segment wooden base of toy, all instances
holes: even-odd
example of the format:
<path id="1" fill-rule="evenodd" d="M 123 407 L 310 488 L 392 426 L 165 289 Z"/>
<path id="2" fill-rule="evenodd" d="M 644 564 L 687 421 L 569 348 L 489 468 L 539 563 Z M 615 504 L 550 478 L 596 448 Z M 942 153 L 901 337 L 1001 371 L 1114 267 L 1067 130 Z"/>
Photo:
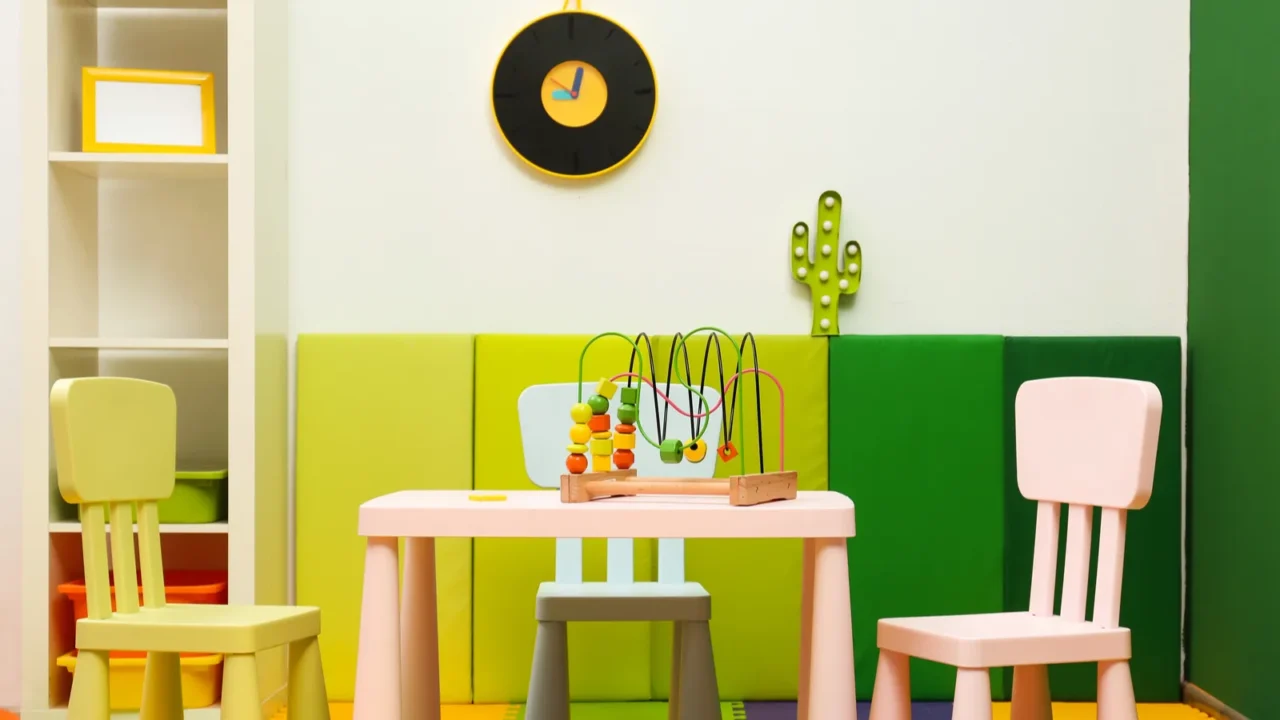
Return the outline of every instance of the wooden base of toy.
<path id="1" fill-rule="evenodd" d="M 773 501 L 795 499 L 797 494 L 798 472 L 787 471 L 720 478 L 671 478 L 639 477 L 635 469 L 619 471 L 561 475 L 561 501 L 567 503 L 580 503 L 610 497 L 645 495 L 726 495 L 731 506 L 749 506 Z"/>

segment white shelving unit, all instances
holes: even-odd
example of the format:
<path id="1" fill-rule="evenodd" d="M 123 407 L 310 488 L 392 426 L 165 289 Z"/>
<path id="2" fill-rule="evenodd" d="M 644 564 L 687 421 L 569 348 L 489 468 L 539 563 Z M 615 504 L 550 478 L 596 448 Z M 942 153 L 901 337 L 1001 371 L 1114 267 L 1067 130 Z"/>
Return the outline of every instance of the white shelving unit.
<path id="1" fill-rule="evenodd" d="M 229 470 L 228 519 L 219 523 L 161 526 L 165 568 L 228 571 L 230 603 L 287 603 L 287 3 L 276 0 L 22 0 L 23 196 L 23 717 L 64 718 L 71 677 L 54 663 L 75 645 L 70 603 L 56 593 L 57 584 L 82 577 L 80 525 L 58 494 L 49 427 L 48 390 L 58 378 L 112 375 L 144 378 L 171 385 L 178 399 L 178 466 L 223 466 Z M 83 153 L 80 142 L 80 73 L 83 66 L 209 71 L 215 74 L 217 155 Z M 275 711 L 285 696 L 285 656 L 277 650 L 262 657 L 260 684 L 265 715 Z M 187 717 L 217 717 L 214 709 L 188 710 Z"/>

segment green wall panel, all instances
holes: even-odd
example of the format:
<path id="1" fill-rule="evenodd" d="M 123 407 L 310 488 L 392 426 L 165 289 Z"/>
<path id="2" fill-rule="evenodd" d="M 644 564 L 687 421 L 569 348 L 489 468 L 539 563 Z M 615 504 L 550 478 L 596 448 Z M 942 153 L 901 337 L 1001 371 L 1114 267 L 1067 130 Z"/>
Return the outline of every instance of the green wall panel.
<path id="1" fill-rule="evenodd" d="M 1181 397 L 1181 339 L 1172 337 L 1060 338 L 1007 337 L 1005 347 L 1005 477 L 1007 535 L 1005 605 L 1008 611 L 1024 611 L 1028 608 L 1035 522 L 1035 503 L 1023 498 L 1017 488 L 1013 406 L 1018 387 L 1028 380 L 1059 376 L 1097 376 L 1139 379 L 1156 383 L 1162 395 L 1163 409 L 1153 495 L 1146 508 L 1130 513 L 1127 528 L 1121 623 L 1132 630 L 1132 675 L 1139 702 L 1166 702 L 1179 700 L 1180 692 L 1182 574 L 1181 570 L 1181 490 L 1182 486 Z M 1050 672 L 1054 700 L 1092 700 L 1096 693 L 1096 664 L 1055 666 Z M 1094 569 L 1100 523 L 1094 522 Z M 1065 553 L 1066 521 L 1061 523 L 1061 552 Z M 1091 614 L 1093 586 L 1091 581 L 1089 608 Z"/>
<path id="2" fill-rule="evenodd" d="M 1275 717 L 1279 706 L 1274 677 L 1280 663 L 1280 616 L 1274 609 L 1280 593 L 1280 535 L 1275 532 L 1276 507 L 1280 507 L 1280 372 L 1280 205 L 1280 4 L 1272 0 L 1199 1 L 1191 3 L 1189 296 L 1188 311 L 1189 382 L 1188 573 L 1188 679 L 1250 719 Z"/>
<path id="3" fill-rule="evenodd" d="M 870 699 L 877 659 L 876 622 L 885 617 L 1001 611 L 1004 600 L 1003 338 L 996 336 L 842 336 L 830 340 L 830 487 L 853 498 L 857 511 L 857 537 L 850 541 L 850 568 L 858 696 Z M 952 699 L 954 692 L 955 669 L 913 659 L 912 688 L 915 699 Z M 998 695 L 1003 688 L 1003 670 L 995 670 L 992 681 Z"/>
<path id="4" fill-rule="evenodd" d="M 353 696 L 366 541 L 357 534 L 357 506 L 383 494 L 410 489 L 468 489 L 471 485 L 473 340 L 469 335 L 302 335 L 297 346 L 296 541 L 296 588 L 298 604 L 320 607 L 323 621 L 322 652 L 329 699 L 349 703 Z M 469 539 L 445 538 L 437 544 L 442 699 L 450 704 L 471 702 L 472 553 Z"/>

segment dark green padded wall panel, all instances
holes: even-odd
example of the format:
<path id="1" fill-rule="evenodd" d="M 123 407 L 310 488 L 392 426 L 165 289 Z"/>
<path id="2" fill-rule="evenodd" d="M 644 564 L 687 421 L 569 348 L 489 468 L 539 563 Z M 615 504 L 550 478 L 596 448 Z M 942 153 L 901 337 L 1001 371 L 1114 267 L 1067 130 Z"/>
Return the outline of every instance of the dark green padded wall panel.
<path id="1" fill-rule="evenodd" d="M 1003 339 L 998 336 L 841 336 L 830 340 L 830 487 L 854 499 L 857 515 L 857 537 L 850 541 L 850 566 L 858 696 L 865 700 L 871 697 L 877 658 L 875 623 L 883 617 L 1000 611 L 1004 600 Z M 913 660 L 912 687 L 916 699 L 952 699 L 955 669 Z M 1003 670 L 993 673 L 996 691 L 1003 690 Z"/>
<path id="2" fill-rule="evenodd" d="M 1005 355 L 1006 544 L 1005 609 L 1023 611 L 1028 608 L 1036 505 L 1022 497 L 1017 488 L 1013 405 L 1018 387 L 1025 381 L 1054 376 L 1103 376 L 1146 380 L 1157 384 L 1162 396 L 1163 410 L 1153 496 L 1146 508 L 1129 514 L 1121 611 L 1121 623 L 1132 630 L 1132 673 L 1138 700 L 1148 702 L 1178 701 L 1180 693 L 1181 611 L 1182 596 L 1181 553 L 1182 446 L 1181 437 L 1181 339 L 1172 337 L 1062 338 L 1006 338 Z M 1051 669 L 1051 686 L 1054 700 L 1093 700 L 1096 692 L 1096 665 L 1062 665 Z M 1065 552 L 1066 521 L 1061 522 L 1061 552 Z M 1095 519 L 1094 568 L 1100 522 Z M 1092 612 L 1092 583 L 1088 612 Z"/>
<path id="3" fill-rule="evenodd" d="M 1280 536 L 1274 530 L 1280 500 L 1280 332 L 1280 153 L 1280 4 L 1272 0 L 1202 1 L 1191 3 L 1190 201 L 1188 299 L 1189 396 L 1188 559 L 1188 679 L 1248 718 L 1270 718 L 1280 714 L 1274 674 L 1280 664 L 1280 616 L 1274 609 L 1280 593 Z"/>

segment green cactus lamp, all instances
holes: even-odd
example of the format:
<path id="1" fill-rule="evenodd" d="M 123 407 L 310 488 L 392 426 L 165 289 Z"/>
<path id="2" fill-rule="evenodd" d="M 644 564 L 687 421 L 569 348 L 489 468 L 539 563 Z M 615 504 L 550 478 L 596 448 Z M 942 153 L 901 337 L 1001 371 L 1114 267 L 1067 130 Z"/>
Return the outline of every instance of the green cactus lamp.
<path id="1" fill-rule="evenodd" d="M 815 241 L 810 249 L 810 228 L 802 221 L 793 226 L 791 242 L 791 270 L 793 279 L 810 287 L 813 307 L 813 322 L 811 332 L 813 336 L 839 336 L 838 315 L 838 300 L 840 295 L 854 295 L 859 288 L 862 269 L 862 257 L 860 244 L 852 240 L 842 244 L 840 240 L 841 196 L 836 191 L 827 191 L 820 196 L 818 208 L 818 223 L 815 230 Z"/>

